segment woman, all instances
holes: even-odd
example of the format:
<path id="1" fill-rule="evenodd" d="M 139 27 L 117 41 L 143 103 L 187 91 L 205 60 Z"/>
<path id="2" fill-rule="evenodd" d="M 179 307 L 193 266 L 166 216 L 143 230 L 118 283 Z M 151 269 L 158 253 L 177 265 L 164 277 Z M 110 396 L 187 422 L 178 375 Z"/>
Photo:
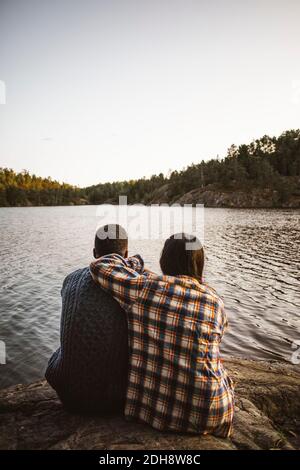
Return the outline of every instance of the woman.
<path id="1" fill-rule="evenodd" d="M 166 240 L 161 256 L 160 263 L 163 275 L 158 275 L 145 270 L 143 261 L 139 255 L 125 259 L 116 254 L 106 255 L 91 264 L 90 269 L 94 280 L 117 300 L 127 313 L 129 341 L 129 368 L 125 415 L 129 419 L 136 419 L 149 424 L 158 430 L 172 430 L 180 432 L 210 433 L 227 438 L 231 431 L 233 415 L 233 392 L 232 383 L 222 365 L 219 354 L 219 346 L 227 321 L 222 300 L 214 291 L 202 282 L 202 275 L 204 263 L 204 251 L 198 238 L 183 234 L 176 234 Z"/>

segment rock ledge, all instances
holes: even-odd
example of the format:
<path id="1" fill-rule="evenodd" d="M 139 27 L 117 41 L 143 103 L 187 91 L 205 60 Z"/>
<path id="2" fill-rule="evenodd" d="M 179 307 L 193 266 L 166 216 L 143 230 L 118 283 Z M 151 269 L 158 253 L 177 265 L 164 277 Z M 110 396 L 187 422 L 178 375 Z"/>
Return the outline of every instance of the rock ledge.
<path id="1" fill-rule="evenodd" d="M 283 363 L 253 361 L 233 358 L 226 361 L 226 366 L 235 382 L 236 390 L 236 404 L 233 435 L 229 440 L 207 435 L 203 436 L 158 432 L 145 425 L 126 422 L 121 416 L 104 417 L 96 416 L 90 417 L 71 414 L 64 410 L 55 393 L 44 380 L 28 385 L 18 385 L 0 391 L 0 449 L 86 449 L 109 450 L 139 449 L 153 450 L 157 449 L 172 450 L 211 449 L 229 450 L 242 449 L 300 449 L 300 374 L 294 366 Z"/>

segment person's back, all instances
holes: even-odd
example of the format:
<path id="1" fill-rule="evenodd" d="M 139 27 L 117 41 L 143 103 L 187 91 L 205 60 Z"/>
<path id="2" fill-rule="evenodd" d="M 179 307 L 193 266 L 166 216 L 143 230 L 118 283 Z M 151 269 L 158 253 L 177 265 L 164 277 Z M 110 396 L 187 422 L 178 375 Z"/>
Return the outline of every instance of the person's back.
<path id="1" fill-rule="evenodd" d="M 227 325 L 227 318 L 222 300 L 213 289 L 203 283 L 204 249 L 196 237 L 184 234 L 174 234 L 166 240 L 160 260 L 163 276 L 145 270 L 142 258 L 138 255 L 125 259 L 115 253 L 105 256 L 89 265 L 94 280 L 117 300 L 127 312 L 130 350 L 128 386 L 125 413 L 125 418 L 144 422 L 161 431 L 212 433 L 226 438 L 231 433 L 234 407 L 234 397 L 233 384 L 222 363 L 219 351 L 220 343 Z"/>
<path id="2" fill-rule="evenodd" d="M 60 347 L 50 358 L 45 375 L 48 382 L 56 391 L 65 407 L 72 411 L 109 413 L 123 411 L 126 393 L 128 364 L 128 345 L 127 322 L 125 313 L 116 300 L 94 283 L 88 268 L 84 268 L 76 271 L 67 276 L 63 284 L 62 290 L 61 343 Z"/>

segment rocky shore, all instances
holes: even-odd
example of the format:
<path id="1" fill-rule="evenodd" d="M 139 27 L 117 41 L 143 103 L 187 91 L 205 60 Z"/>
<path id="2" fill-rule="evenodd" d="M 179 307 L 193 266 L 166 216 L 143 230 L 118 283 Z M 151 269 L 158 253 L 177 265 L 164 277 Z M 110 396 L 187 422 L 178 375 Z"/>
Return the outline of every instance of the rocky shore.
<path id="1" fill-rule="evenodd" d="M 205 207 L 218 208 L 280 208 L 295 209 L 300 207 L 300 197 L 291 196 L 285 200 L 281 200 L 279 193 L 274 190 L 260 190 L 244 191 L 240 190 L 234 191 L 219 191 L 207 189 L 206 190 L 196 189 L 185 194 L 176 201 L 181 204 L 198 203 L 202 203 Z"/>
<path id="2" fill-rule="evenodd" d="M 267 189 L 254 189 L 248 190 L 238 189 L 234 190 L 216 189 L 213 185 L 209 185 L 203 188 L 194 189 L 181 195 L 174 195 L 170 194 L 170 184 L 165 184 L 151 194 L 147 194 L 139 199 L 139 203 L 147 205 L 156 204 L 178 204 L 182 205 L 187 204 L 193 204 L 191 205 L 202 204 L 208 208 L 223 208 L 246 209 L 300 209 L 300 189 L 292 194 L 288 194 L 284 195 L 284 188 L 281 193 L 277 190 Z M 117 205 L 119 200 L 116 196 L 99 201 L 95 201 L 91 202 L 86 194 L 74 198 L 66 202 L 57 204 L 48 204 L 52 206 L 59 205 L 69 206 L 101 204 L 110 204 Z M 43 203 L 37 204 L 33 204 L 27 199 L 13 205 L 13 207 L 20 207 L 43 206 L 48 205 Z M 3 206 L 0 199 L 0 207 Z M 130 197 L 129 204 L 131 204 Z"/>
<path id="3" fill-rule="evenodd" d="M 294 366 L 282 363 L 253 361 L 233 358 L 225 362 L 235 383 L 236 391 L 236 405 L 233 436 L 227 439 L 210 436 L 158 432 L 145 425 L 126 422 L 121 416 L 104 417 L 94 416 L 83 416 L 71 414 L 64 410 L 55 393 L 44 380 L 27 385 L 17 385 L 0 391 L 0 449 L 95 449 L 102 450 L 147 449 L 181 450 L 198 449 L 300 449 L 300 373 Z"/>

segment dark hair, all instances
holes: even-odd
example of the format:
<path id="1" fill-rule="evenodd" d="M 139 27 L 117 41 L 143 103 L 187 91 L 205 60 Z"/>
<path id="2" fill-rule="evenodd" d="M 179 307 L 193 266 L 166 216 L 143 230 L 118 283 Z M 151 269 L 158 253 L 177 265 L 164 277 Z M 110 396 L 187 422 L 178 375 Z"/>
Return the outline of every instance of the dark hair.
<path id="1" fill-rule="evenodd" d="M 107 254 L 114 253 L 120 254 L 121 256 L 125 256 L 128 248 L 128 239 L 127 234 L 124 228 L 117 224 L 108 224 L 99 228 L 96 233 L 94 247 L 95 247 L 94 252 L 95 257 L 99 257 L 103 256 Z"/>
<path id="2" fill-rule="evenodd" d="M 197 237 L 183 233 L 173 235 L 166 240 L 161 254 L 160 265 L 163 274 L 172 276 L 185 275 L 194 277 L 201 281 L 204 265 L 204 251 L 200 241 Z M 186 245 L 189 243 L 195 243 L 193 249 L 188 249 Z"/>

